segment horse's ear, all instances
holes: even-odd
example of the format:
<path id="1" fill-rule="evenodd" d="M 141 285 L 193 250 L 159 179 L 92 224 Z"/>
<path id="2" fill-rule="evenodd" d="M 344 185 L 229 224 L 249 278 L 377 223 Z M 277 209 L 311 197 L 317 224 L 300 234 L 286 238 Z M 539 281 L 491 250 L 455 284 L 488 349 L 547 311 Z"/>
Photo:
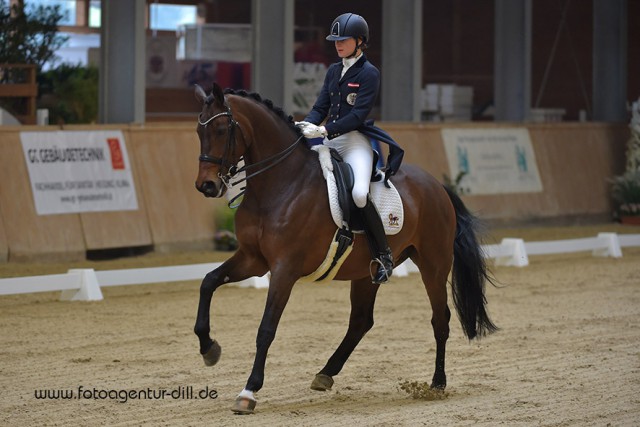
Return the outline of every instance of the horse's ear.
<path id="1" fill-rule="evenodd" d="M 195 84 L 195 96 L 197 100 L 203 103 L 204 103 L 207 97 L 206 93 L 202 87 L 197 84 Z"/>
<path id="2" fill-rule="evenodd" d="M 213 85 L 212 94 L 214 98 L 214 102 L 221 107 L 224 106 L 225 101 L 224 100 L 224 94 L 222 89 L 218 84 L 214 82 Z"/>

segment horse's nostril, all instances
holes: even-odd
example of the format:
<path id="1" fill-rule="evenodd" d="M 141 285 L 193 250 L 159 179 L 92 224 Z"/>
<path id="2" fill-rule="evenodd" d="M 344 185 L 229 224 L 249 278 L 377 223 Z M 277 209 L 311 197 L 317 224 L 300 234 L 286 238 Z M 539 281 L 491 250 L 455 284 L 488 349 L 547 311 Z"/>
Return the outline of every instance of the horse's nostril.
<path id="1" fill-rule="evenodd" d="M 217 193 L 216 187 L 213 181 L 204 181 L 199 188 L 196 184 L 197 189 L 206 196 L 213 196 Z"/>

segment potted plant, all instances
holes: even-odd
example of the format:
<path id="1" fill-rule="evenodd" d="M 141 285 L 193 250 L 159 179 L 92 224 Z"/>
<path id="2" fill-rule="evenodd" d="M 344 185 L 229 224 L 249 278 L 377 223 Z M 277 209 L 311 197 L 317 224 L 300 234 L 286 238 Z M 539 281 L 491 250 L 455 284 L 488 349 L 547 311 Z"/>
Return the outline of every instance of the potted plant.
<path id="1" fill-rule="evenodd" d="M 627 172 L 623 175 L 614 177 L 611 181 L 612 187 L 612 195 L 613 199 L 616 204 L 616 213 L 621 222 L 625 224 L 629 224 L 640 225 L 640 171 Z"/>
<path id="2" fill-rule="evenodd" d="M 447 173 L 443 174 L 443 182 L 444 186 L 451 190 L 454 194 L 459 195 L 465 195 L 470 194 L 470 188 L 462 186 L 461 182 L 468 172 L 464 171 L 460 171 L 456 176 L 455 179 L 451 179 Z"/>
<path id="3" fill-rule="evenodd" d="M 216 231 L 214 235 L 214 246 L 216 250 L 223 251 L 233 251 L 237 249 L 238 243 L 234 232 L 235 226 L 235 211 L 225 205 L 223 205 L 216 210 L 215 217 L 215 223 Z"/>
<path id="4" fill-rule="evenodd" d="M 626 169 L 623 175 L 613 177 L 610 181 L 611 183 L 612 197 L 616 207 L 615 213 L 622 223 L 640 225 L 640 99 L 632 104 L 632 116 L 630 126 L 631 136 L 627 143 L 626 160 Z"/>

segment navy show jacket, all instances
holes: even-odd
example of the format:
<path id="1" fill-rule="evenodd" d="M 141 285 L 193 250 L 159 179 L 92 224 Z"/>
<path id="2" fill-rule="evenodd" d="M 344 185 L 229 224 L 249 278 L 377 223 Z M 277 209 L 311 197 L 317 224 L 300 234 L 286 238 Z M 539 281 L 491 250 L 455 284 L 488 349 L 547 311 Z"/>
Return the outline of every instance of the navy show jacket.
<path id="1" fill-rule="evenodd" d="M 404 152 L 392 138 L 383 130 L 373 125 L 373 120 L 366 120 L 373 107 L 379 91 L 380 83 L 380 74 L 378 69 L 367 60 L 364 53 L 361 58 L 346 71 L 345 75 L 341 77 L 343 66 L 342 62 L 332 64 L 327 71 L 322 89 L 311 111 L 304 120 L 317 125 L 327 119 L 325 126 L 328 134 L 327 138 L 332 139 L 343 134 L 356 130 L 375 140 L 389 144 L 389 157 L 386 165 L 390 175 L 395 174 L 399 168 Z"/>

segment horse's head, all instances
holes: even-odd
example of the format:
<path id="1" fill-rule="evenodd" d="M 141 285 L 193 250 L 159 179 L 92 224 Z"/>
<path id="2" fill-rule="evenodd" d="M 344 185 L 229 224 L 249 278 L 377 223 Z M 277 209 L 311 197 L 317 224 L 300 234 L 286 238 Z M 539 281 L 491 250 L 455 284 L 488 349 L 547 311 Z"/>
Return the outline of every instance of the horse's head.
<path id="1" fill-rule="evenodd" d="M 195 91 L 196 98 L 204 104 L 198 119 L 197 131 L 200 141 L 199 171 L 195 185 L 197 190 L 201 192 L 207 197 L 221 197 L 227 190 L 227 182 L 237 163 L 239 155 L 236 151 L 236 132 L 238 124 L 234 119 L 229 105 L 225 99 L 223 92 L 220 86 L 214 83 L 212 93 L 207 95 L 201 87 L 196 84 Z"/>

